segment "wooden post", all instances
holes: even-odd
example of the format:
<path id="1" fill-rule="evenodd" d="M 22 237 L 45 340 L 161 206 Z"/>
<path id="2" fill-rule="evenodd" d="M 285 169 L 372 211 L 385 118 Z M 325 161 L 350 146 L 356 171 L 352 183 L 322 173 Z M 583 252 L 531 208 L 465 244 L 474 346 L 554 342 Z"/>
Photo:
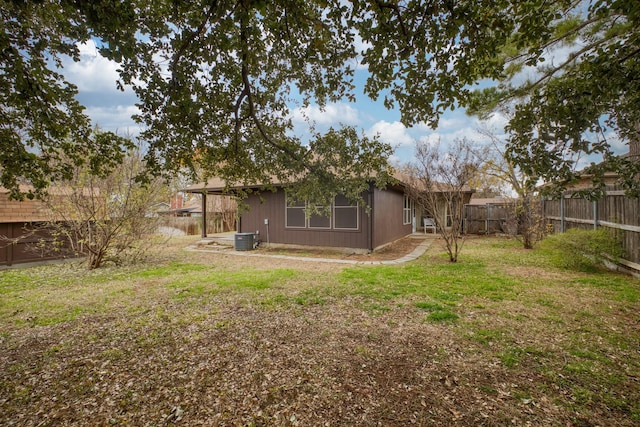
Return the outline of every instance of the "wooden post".
<path id="1" fill-rule="evenodd" d="M 206 239 L 207 235 L 207 213 L 206 215 L 207 209 L 207 194 L 206 189 L 205 189 L 202 194 L 202 230 L 201 237 Z"/>
<path id="2" fill-rule="evenodd" d="M 598 220 L 599 222 L 598 215 L 598 203 L 597 201 L 593 201 L 593 226 L 594 230 L 598 228 Z"/>
<path id="3" fill-rule="evenodd" d="M 485 215 L 485 234 L 488 235 L 489 233 L 489 228 L 491 213 L 491 204 L 489 203 L 486 204 Z"/>
<path id="4" fill-rule="evenodd" d="M 560 226 L 560 232 L 563 233 L 566 231 L 565 228 L 565 211 L 564 213 L 565 203 L 564 194 L 562 194 L 560 201 L 560 217 L 561 221 Z"/>

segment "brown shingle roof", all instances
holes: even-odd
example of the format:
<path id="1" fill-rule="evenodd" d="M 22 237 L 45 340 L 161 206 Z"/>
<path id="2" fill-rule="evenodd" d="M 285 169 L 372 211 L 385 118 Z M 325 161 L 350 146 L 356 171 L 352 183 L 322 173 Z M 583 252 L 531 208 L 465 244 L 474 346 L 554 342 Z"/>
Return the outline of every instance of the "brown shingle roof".
<path id="1" fill-rule="evenodd" d="M 193 184 L 185 188 L 184 191 L 190 193 L 200 193 L 206 189 L 207 193 L 214 194 L 222 194 L 231 190 L 238 189 L 256 189 L 265 187 L 265 184 L 252 184 L 230 183 L 227 188 L 227 181 L 216 177 L 210 178 L 206 183 L 201 183 Z M 420 190 L 424 190 L 424 184 L 419 180 L 413 178 L 406 174 L 397 171 L 393 173 L 393 178 L 397 180 L 401 187 L 405 187 L 414 186 Z M 439 192 L 451 191 L 451 187 L 443 183 L 436 183 L 436 187 Z M 269 184 L 276 187 L 284 185 L 275 179 Z M 475 192 L 471 188 L 465 187 L 463 191 L 467 193 Z"/>

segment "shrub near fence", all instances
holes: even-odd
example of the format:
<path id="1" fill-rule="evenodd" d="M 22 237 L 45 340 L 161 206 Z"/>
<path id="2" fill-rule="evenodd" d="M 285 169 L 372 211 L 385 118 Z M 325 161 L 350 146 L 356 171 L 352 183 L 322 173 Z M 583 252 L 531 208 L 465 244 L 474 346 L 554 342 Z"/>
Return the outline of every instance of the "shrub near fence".
<path id="1" fill-rule="evenodd" d="M 553 232 L 563 232 L 571 228 L 592 229 L 599 227 L 606 227 L 620 233 L 623 248 L 625 252 L 625 260 L 620 260 L 622 264 L 640 272 L 640 199 L 634 199 L 627 197 L 619 187 L 607 187 L 606 195 L 603 199 L 596 201 L 590 201 L 582 198 L 572 197 L 572 193 L 566 193 L 560 200 L 543 200 L 543 211 L 545 219 L 553 228 Z"/>

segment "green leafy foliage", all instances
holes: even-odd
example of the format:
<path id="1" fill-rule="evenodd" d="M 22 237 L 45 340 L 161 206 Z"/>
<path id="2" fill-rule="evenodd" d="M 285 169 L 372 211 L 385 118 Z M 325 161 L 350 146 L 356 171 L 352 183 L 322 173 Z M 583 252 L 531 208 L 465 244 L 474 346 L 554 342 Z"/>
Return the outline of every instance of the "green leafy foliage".
<path id="1" fill-rule="evenodd" d="M 51 181 L 70 178 L 70 167 L 86 162 L 90 165 L 92 173 L 103 174 L 115 163 L 119 162 L 128 145 L 128 141 L 112 133 L 94 134 L 89 118 L 84 114 L 84 108 L 75 98 L 78 88 L 64 79 L 61 69 L 63 56 L 79 61 L 79 52 L 76 44 L 88 40 L 91 34 L 83 15 L 82 7 L 76 8 L 72 2 L 25 2 L 1 1 L 0 12 L 4 24 L 0 32 L 0 105 L 2 113 L 0 120 L 0 185 L 11 190 L 13 198 L 21 198 L 26 194 L 31 198 L 42 193 Z M 24 182 L 33 186 L 28 190 L 18 188 Z"/>
<path id="2" fill-rule="evenodd" d="M 299 179 L 295 179 L 287 188 L 288 196 L 303 200 L 309 200 L 311 203 L 309 212 L 315 210 L 317 206 L 331 207 L 335 194 L 341 194 L 351 200 L 356 200 L 366 206 L 366 201 L 362 199 L 362 194 L 369 189 L 371 178 L 375 181 L 378 188 L 382 188 L 392 180 L 392 171 L 387 161 L 393 150 L 384 144 L 380 144 L 377 138 L 369 138 L 360 134 L 353 128 L 347 127 L 337 130 L 331 129 L 324 135 L 317 134 L 310 144 L 310 152 L 314 155 L 307 160 L 310 172 Z M 377 171 L 372 177 L 371 171 Z"/>
<path id="3" fill-rule="evenodd" d="M 291 108 L 355 99 L 354 78 L 357 64 L 367 67 L 366 95 L 398 109 L 406 126 L 425 121 L 436 127 L 439 115 L 448 109 L 471 104 L 474 85 L 481 80 L 499 82 L 498 90 L 482 102 L 489 108 L 518 99 L 519 103 L 509 127 L 512 135 L 508 154 L 528 176 L 539 176 L 565 186 L 573 177 L 573 163 L 579 154 L 603 154 L 606 165 L 589 170 L 598 176 L 605 169 L 618 170 L 628 191 L 637 193 L 638 162 L 611 157 L 611 144 L 604 135 L 613 129 L 626 141 L 637 141 L 639 117 L 639 5 L 633 0 L 535 1 L 492 0 L 383 2 L 326 0 L 250 1 L 233 0 L 178 2 L 168 0 L 20 2 L 1 0 L 0 9 L 4 24 L 0 34 L 0 80 L 2 185 L 19 195 L 19 184 L 26 181 L 38 191 L 67 174 L 59 158 L 72 165 L 88 161 L 96 173 L 109 168 L 125 151 L 115 134 L 96 138 L 81 104 L 75 99 L 77 88 L 63 79 L 63 57 L 79 60 L 78 43 L 95 40 L 102 55 L 119 63 L 119 87 L 131 86 L 139 98 L 137 121 L 143 126 L 148 170 L 158 174 L 201 167 L 207 174 L 244 184 L 293 181 L 308 176 L 335 194 L 347 179 L 362 181 L 361 176 L 385 176 L 390 147 L 375 139 L 355 138 L 335 130 L 303 142 L 293 131 Z M 568 58 L 548 61 L 550 51 L 562 45 L 574 48 Z M 538 79 L 524 82 L 517 77 L 530 67 L 537 67 Z M 326 169 L 322 146 L 333 147 L 331 167 Z"/>
<path id="4" fill-rule="evenodd" d="M 204 179 L 214 174 L 231 182 L 253 183 L 286 182 L 307 177 L 337 194 L 340 180 L 359 181 L 373 177 L 383 181 L 388 175 L 387 161 L 392 148 L 376 139 L 360 138 L 352 128 L 327 133 L 305 143 L 292 134 L 291 105 L 307 106 L 312 101 L 323 105 L 346 97 L 353 100 L 352 79 L 357 54 L 349 7 L 338 1 L 249 2 L 229 1 L 206 1 L 188 2 L 158 1 L 98 2 L 61 0 L 52 2 L 0 2 L 0 9 L 5 25 L 0 35 L 2 104 L 2 185 L 21 195 L 20 183 L 30 183 L 38 193 L 52 182 L 69 179 L 68 169 L 87 161 L 95 173 L 105 173 L 123 158 L 122 141 L 112 134 L 92 135 L 90 119 L 83 113 L 83 107 L 75 98 L 78 88 L 64 80 L 63 58 L 80 59 L 78 44 L 94 39 L 102 55 L 119 63 L 120 80 L 113 83 L 122 88 L 130 84 L 139 98 L 139 122 L 146 130 L 141 136 L 146 145 L 147 172 L 159 175 L 187 168 L 205 170 Z"/>
<path id="5" fill-rule="evenodd" d="M 638 156 L 640 136 L 639 82 L 636 76 L 640 73 L 638 20 L 640 15 L 640 5 L 633 1 L 604 0 L 571 2 L 526 2 L 517 7 L 519 26 L 503 46 L 505 71 L 493 87 L 480 90 L 470 99 L 470 113 L 485 117 L 495 110 L 513 112 L 507 127 L 510 136 L 506 156 L 528 176 L 540 178 L 552 184 L 544 189 L 548 193 L 557 193 L 572 183 L 578 173 L 592 175 L 595 188 L 585 194 L 594 199 L 600 196 L 604 187 L 603 175 L 607 172 L 617 172 L 619 182 L 631 197 L 640 195 L 640 182 L 637 178 L 640 164 L 634 157 L 615 156 L 613 138 L 619 138 L 630 146 L 630 153 Z M 582 171 L 577 170 L 577 160 L 586 155 L 593 155 L 597 160 Z"/>

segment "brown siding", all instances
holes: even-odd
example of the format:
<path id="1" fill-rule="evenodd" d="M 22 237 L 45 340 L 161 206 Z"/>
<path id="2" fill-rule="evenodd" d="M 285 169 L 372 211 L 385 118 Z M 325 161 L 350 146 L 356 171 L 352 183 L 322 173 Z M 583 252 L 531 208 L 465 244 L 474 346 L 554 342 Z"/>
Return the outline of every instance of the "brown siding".
<path id="1" fill-rule="evenodd" d="M 403 211 L 404 193 L 389 189 L 385 190 L 374 189 L 373 213 L 374 219 L 373 242 L 374 249 L 408 235 L 412 233 L 412 224 L 403 225 Z"/>
<path id="2" fill-rule="evenodd" d="M 57 254 L 52 252 L 45 254 L 37 251 L 35 243 L 53 241 L 49 231 L 43 226 L 44 222 L 51 221 L 53 216 L 44 203 L 38 200 L 32 200 L 26 199 L 22 201 L 10 200 L 8 192 L 2 188 L 0 192 L 0 265 L 8 265 L 64 258 L 70 254 Z"/>
<path id="3" fill-rule="evenodd" d="M 285 227 L 285 195 L 283 191 L 278 191 L 274 193 L 269 192 L 258 195 L 252 195 L 246 200 L 249 210 L 242 213 L 239 231 L 245 233 L 254 233 L 259 232 L 259 240 L 267 242 L 267 227 L 264 223 L 265 218 L 269 220 L 268 231 L 268 239 L 270 243 L 277 243 L 301 245 L 364 249 L 369 249 L 369 236 L 368 232 L 370 225 L 369 218 L 364 208 L 359 205 L 359 229 L 355 231 L 295 229 Z"/>
<path id="4" fill-rule="evenodd" d="M 42 253 L 36 250 L 35 244 L 42 241 L 51 241 L 53 240 L 49 232 L 44 228 L 26 223 L 0 223 L 0 265 L 9 265 L 21 263 L 32 262 L 64 258 L 68 254 Z"/>
<path id="5" fill-rule="evenodd" d="M 12 262 L 12 251 L 10 242 L 7 240 L 12 237 L 13 231 L 13 224 L 0 223 L 0 265 L 10 265 Z"/>
<path id="6" fill-rule="evenodd" d="M 285 227 L 285 195 L 283 191 L 267 192 L 260 195 L 252 195 L 245 201 L 248 206 L 248 211 L 243 212 L 239 227 L 239 232 L 246 233 L 258 233 L 260 241 L 273 243 L 363 249 L 374 249 L 411 234 L 412 224 L 403 225 L 403 193 L 392 189 L 382 190 L 374 189 L 371 213 L 367 213 L 365 207 L 359 205 L 359 227 L 357 231 L 296 229 Z M 373 236 L 369 235 L 372 217 L 374 222 Z M 369 192 L 363 195 L 365 200 L 370 201 Z M 269 220 L 267 238 L 267 227 L 264 223 L 265 218 Z"/>

